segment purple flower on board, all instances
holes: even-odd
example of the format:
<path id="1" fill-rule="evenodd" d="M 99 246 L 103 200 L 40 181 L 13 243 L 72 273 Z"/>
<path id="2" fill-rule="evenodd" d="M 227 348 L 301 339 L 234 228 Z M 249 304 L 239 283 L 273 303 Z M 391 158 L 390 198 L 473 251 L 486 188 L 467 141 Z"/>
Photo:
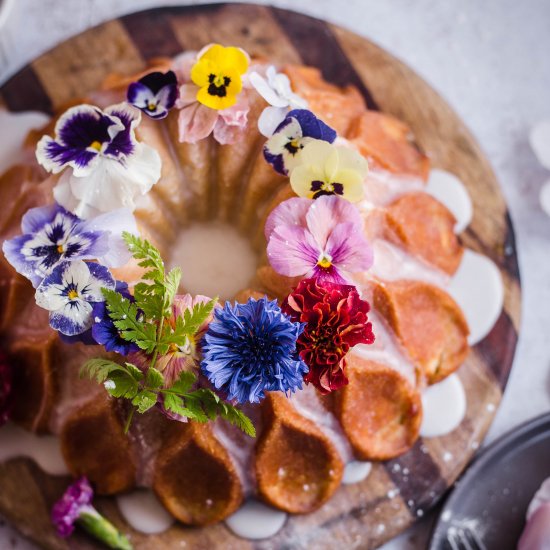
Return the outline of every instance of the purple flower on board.
<path id="1" fill-rule="evenodd" d="M 373 252 L 364 235 L 363 221 L 357 208 L 346 200 L 333 195 L 320 197 L 316 200 L 304 198 L 292 198 L 283 202 L 271 213 L 266 222 L 265 234 L 268 241 L 267 250 L 268 258 L 275 271 L 289 277 L 299 276 L 342 284 L 349 282 L 349 274 L 369 270 L 373 261 Z"/>
<path id="2" fill-rule="evenodd" d="M 114 525 L 98 513 L 92 504 L 94 495 L 92 487 L 86 477 L 81 477 L 68 487 L 60 500 L 55 503 L 51 511 L 51 519 L 59 536 L 65 538 L 69 537 L 74 531 L 76 523 L 101 542 L 107 547 L 122 550 L 132 550 L 132 546 L 126 537 L 119 532 Z"/>
<path id="3" fill-rule="evenodd" d="M 303 109 L 296 109 L 287 113 L 286 117 L 278 126 L 273 134 L 264 145 L 263 153 L 266 160 L 279 173 L 286 175 L 298 164 L 300 152 L 309 141 L 320 140 L 333 143 L 337 136 L 336 131 L 327 125 L 310 111 Z"/>
<path id="4" fill-rule="evenodd" d="M 127 104 L 118 104 L 103 110 L 91 105 L 82 105 L 70 108 L 58 119 L 55 129 L 55 138 L 44 136 L 38 143 L 36 153 L 38 162 L 50 173 L 63 173 L 54 189 L 54 196 L 57 202 L 81 218 L 87 219 L 102 213 L 125 207 L 131 210 L 135 209 L 134 198 L 147 193 L 160 177 L 161 162 L 158 153 L 150 147 L 135 140 L 135 129 L 141 119 L 140 111 Z"/>
<path id="5" fill-rule="evenodd" d="M 42 282 L 37 288 L 35 298 L 38 306 L 50 311 L 50 326 L 68 337 L 83 333 L 93 326 L 93 303 L 104 301 L 102 288 L 115 289 L 115 281 L 107 268 L 98 264 L 77 260 L 72 262 L 61 262 Z"/>
<path id="6" fill-rule="evenodd" d="M 94 494 L 91 486 L 85 477 L 81 477 L 71 485 L 67 489 L 61 499 L 55 503 L 52 509 L 51 514 L 52 521 L 58 533 L 62 537 L 68 537 L 74 532 L 74 524 L 79 518 L 82 512 L 93 510 L 92 503 Z"/>
<path id="7" fill-rule="evenodd" d="M 173 107 L 178 96 L 178 88 L 177 77 L 173 71 L 169 71 L 165 73 L 159 72 L 153 72 L 146 75 L 137 81 L 130 84 L 127 93 L 127 98 L 128 102 L 136 107 L 153 119 L 161 119 L 166 117 L 169 110 Z"/>

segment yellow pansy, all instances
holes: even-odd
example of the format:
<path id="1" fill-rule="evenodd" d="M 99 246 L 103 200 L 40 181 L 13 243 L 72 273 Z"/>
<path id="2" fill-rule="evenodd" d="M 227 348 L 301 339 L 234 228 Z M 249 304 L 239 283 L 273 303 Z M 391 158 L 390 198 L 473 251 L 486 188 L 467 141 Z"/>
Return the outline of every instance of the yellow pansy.
<path id="1" fill-rule="evenodd" d="M 353 149 L 347 147 L 339 146 L 320 140 L 313 140 L 305 145 L 300 154 L 299 164 L 291 171 L 290 182 L 293 190 L 298 196 L 316 199 L 324 195 L 338 195 L 352 202 L 357 202 L 362 199 L 364 192 L 363 182 L 368 172 L 368 165 L 366 159 Z"/>
<path id="2" fill-rule="evenodd" d="M 220 110 L 231 107 L 236 103 L 238 94 L 242 91 L 242 81 L 241 77 L 248 69 L 249 61 L 247 56 L 241 49 L 234 47 L 224 47 L 218 44 L 214 44 L 206 50 L 192 68 L 191 75 L 192 82 L 200 88 L 197 94 L 197 100 L 204 105 L 213 109 Z"/>

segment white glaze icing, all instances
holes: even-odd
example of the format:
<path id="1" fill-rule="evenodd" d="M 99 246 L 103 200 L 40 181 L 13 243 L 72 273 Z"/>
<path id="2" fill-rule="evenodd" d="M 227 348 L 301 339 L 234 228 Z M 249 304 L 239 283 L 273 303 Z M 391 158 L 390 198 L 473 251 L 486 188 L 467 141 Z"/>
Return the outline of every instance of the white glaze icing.
<path id="1" fill-rule="evenodd" d="M 67 475 L 68 471 L 62 456 L 58 438 L 51 436 L 38 436 L 20 428 L 10 423 L 0 429 L 0 463 L 18 457 L 27 457 L 33 459 L 40 467 L 44 471 L 52 475 Z"/>
<path id="2" fill-rule="evenodd" d="M 422 394 L 422 400 L 424 415 L 420 431 L 421 437 L 436 437 L 448 434 L 458 427 L 462 421 L 465 415 L 467 405 L 465 392 L 462 384 L 457 374 L 452 374 L 444 380 L 426 388 Z"/>
<path id="3" fill-rule="evenodd" d="M 23 158 L 22 149 L 23 143 L 27 135 L 30 130 L 39 128 L 47 123 L 50 119 L 50 117 L 40 112 L 29 111 L 18 113 L 12 113 L 5 110 L 0 110 L 0 174 Z"/>
<path id="4" fill-rule="evenodd" d="M 537 158 L 541 165 L 550 170 L 550 120 L 543 120 L 534 126 L 530 132 L 529 139 L 531 146 Z"/>
<path id="5" fill-rule="evenodd" d="M 456 219 L 455 232 L 460 233 L 470 224 L 473 214 L 473 206 L 469 195 L 463 183 L 455 175 L 440 169 L 433 169 L 430 173 L 428 183 L 425 190 L 443 204 L 452 212 Z"/>
<path id="6" fill-rule="evenodd" d="M 550 217 L 550 179 L 543 184 L 540 190 L 539 195 L 539 199 L 542 210 Z"/>
<path id="7" fill-rule="evenodd" d="M 173 517 L 168 513 L 158 500 L 153 492 L 149 490 L 137 490 L 129 493 L 118 495 L 116 498 L 118 507 L 122 515 L 131 526 L 138 531 L 147 534 L 154 534 L 166 531 L 175 521 Z"/>
<path id="8" fill-rule="evenodd" d="M 381 239 L 377 239 L 372 243 L 375 261 L 368 273 L 368 277 L 376 277 L 382 280 L 390 281 L 397 280 L 415 280 L 425 282 L 443 288 L 447 287 L 450 279 L 448 275 L 409 254 L 401 248 L 387 241 Z"/>
<path id="9" fill-rule="evenodd" d="M 375 310 L 369 311 L 369 319 L 373 324 L 375 336 L 375 342 L 370 345 L 360 344 L 354 347 L 351 352 L 362 358 L 367 359 L 389 366 L 405 377 L 412 385 L 416 384 L 415 368 L 407 356 L 405 355 L 395 337 L 388 329 L 385 322 L 382 318 Z"/>
<path id="10" fill-rule="evenodd" d="M 367 478 L 371 471 L 372 467 L 372 463 L 368 462 L 360 461 L 352 461 L 345 465 L 342 481 L 343 484 L 353 484 L 358 483 L 362 481 Z"/>
<path id="11" fill-rule="evenodd" d="M 418 178 L 402 175 L 396 175 L 384 170 L 374 169 L 368 172 L 364 185 L 365 194 L 363 200 L 358 203 L 358 207 L 364 212 L 368 212 L 375 206 L 384 206 L 390 203 L 401 195 L 410 192 L 415 192 L 422 191 L 424 187 L 424 183 Z"/>
<path id="12" fill-rule="evenodd" d="M 324 407 L 321 402 L 318 394 L 314 387 L 310 385 L 304 386 L 303 390 L 292 394 L 291 401 L 295 408 L 302 416 L 311 420 L 321 428 L 321 429 L 330 440 L 340 455 L 344 463 L 352 460 L 353 456 L 352 450 L 348 440 L 335 416 Z"/>
<path id="13" fill-rule="evenodd" d="M 529 505 L 526 517 L 528 521 L 538 509 L 538 508 L 544 504 L 550 503 L 550 476 L 542 484 L 533 498 Z"/>
<path id="14" fill-rule="evenodd" d="M 469 325 L 470 333 L 468 340 L 470 345 L 474 345 L 483 339 L 491 330 L 500 316 L 504 301 L 504 289 L 501 275 L 499 269 L 489 258 L 473 251 L 466 249 L 461 263 L 449 286 L 448 291 L 460 306 Z"/>
<path id="15" fill-rule="evenodd" d="M 225 523 L 230 530 L 238 536 L 252 540 L 265 539 L 274 536 L 284 525 L 287 518 L 287 514 L 279 510 L 270 507 L 254 499 L 248 499 L 240 509 L 226 519 Z"/>
<path id="16" fill-rule="evenodd" d="M 221 300 L 231 299 L 238 291 L 247 287 L 255 273 L 257 264 L 257 258 L 248 240 L 242 237 L 234 227 L 225 224 L 197 223 L 182 231 L 177 241 L 177 248 L 173 250 L 169 265 L 182 267 L 182 284 L 186 291 L 192 294 L 202 294 L 208 296 L 219 296 Z"/>

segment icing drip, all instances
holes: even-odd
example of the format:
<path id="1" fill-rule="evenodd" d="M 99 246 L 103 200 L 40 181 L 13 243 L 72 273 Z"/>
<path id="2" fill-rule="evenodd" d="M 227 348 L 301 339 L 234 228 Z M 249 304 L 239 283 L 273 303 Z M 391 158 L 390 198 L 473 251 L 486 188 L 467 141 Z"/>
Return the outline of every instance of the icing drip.
<path id="1" fill-rule="evenodd" d="M 12 424 L 8 424 L 0 429 L 0 463 L 18 457 L 27 457 L 32 459 L 47 473 L 53 475 L 67 475 L 68 471 L 61 453 L 58 438 L 51 436 L 38 436 L 20 428 Z"/>
<path id="2" fill-rule="evenodd" d="M 467 404 L 465 392 L 462 384 L 457 374 L 452 374 L 437 384 L 428 387 L 423 391 L 422 400 L 424 415 L 420 433 L 421 437 L 436 437 L 445 435 L 451 432 L 459 426 L 465 416 Z"/>
<path id="3" fill-rule="evenodd" d="M 358 461 L 350 461 L 345 467 L 343 476 L 342 481 L 343 484 L 353 484 L 358 483 L 362 481 L 367 478 L 371 471 L 372 467 L 372 463 L 368 462 Z"/>
<path id="4" fill-rule="evenodd" d="M 238 510 L 224 521 L 230 530 L 238 536 L 253 540 L 269 538 L 276 534 L 284 525 L 287 518 L 287 513 L 272 508 L 254 499 L 250 499 Z"/>
<path id="5" fill-rule="evenodd" d="M 137 531 L 147 534 L 154 534 L 166 531 L 175 521 L 173 517 L 168 513 L 160 503 L 152 491 L 146 490 L 138 490 L 127 494 L 123 494 L 116 497 L 117 503 L 119 510 L 129 524 Z"/>
<path id="6" fill-rule="evenodd" d="M 504 289 L 501 275 L 497 266 L 487 257 L 470 250 L 466 249 L 462 261 L 447 290 L 460 306 L 469 325 L 470 333 L 468 340 L 470 345 L 474 345 L 483 339 L 492 329 L 499 317 L 502 310 L 504 299 Z"/>

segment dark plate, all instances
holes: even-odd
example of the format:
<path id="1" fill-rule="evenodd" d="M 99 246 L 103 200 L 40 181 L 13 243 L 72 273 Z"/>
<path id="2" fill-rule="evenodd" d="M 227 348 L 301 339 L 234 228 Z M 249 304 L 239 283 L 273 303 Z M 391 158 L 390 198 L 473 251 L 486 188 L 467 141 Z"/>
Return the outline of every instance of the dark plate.
<path id="1" fill-rule="evenodd" d="M 475 532 L 488 550 L 514 550 L 525 524 L 525 516 L 529 503 L 544 480 L 550 476 L 550 413 L 531 420 L 506 434 L 492 444 L 477 458 L 459 481 L 443 507 L 433 533 L 430 550 L 446 550 L 452 548 L 447 541 L 448 531 L 454 527 L 468 526 Z"/>

